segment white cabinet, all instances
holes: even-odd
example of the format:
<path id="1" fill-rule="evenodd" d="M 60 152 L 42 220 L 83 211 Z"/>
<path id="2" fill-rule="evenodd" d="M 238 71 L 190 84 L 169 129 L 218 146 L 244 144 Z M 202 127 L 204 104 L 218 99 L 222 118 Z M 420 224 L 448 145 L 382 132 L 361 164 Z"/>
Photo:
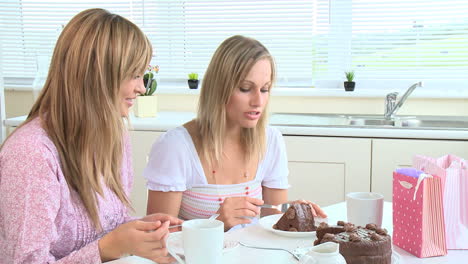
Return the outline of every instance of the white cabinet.
<path id="1" fill-rule="evenodd" d="M 352 191 L 370 191 L 371 151 L 371 139 L 299 136 L 284 136 L 289 163 L 289 182 L 291 186 L 289 190 L 289 199 L 293 200 L 298 199 L 304 199 L 313 201 L 323 206 L 331 205 L 338 202 L 342 202 L 345 198 L 345 194 Z"/>
<path id="2" fill-rule="evenodd" d="M 146 166 L 148 158 L 149 153 L 153 144 L 160 135 L 165 132 L 143 131 L 130 131 L 132 148 L 133 158 L 133 162 L 134 180 L 133 187 L 130 198 L 132 205 L 135 211 L 132 215 L 138 216 L 142 216 L 146 215 L 147 198 L 147 194 L 146 181 L 143 177 L 143 171 Z"/>
<path id="3" fill-rule="evenodd" d="M 399 139 L 373 139 L 372 156 L 372 186 L 371 191 L 384 194 L 385 200 L 391 201 L 392 197 L 392 173 L 396 168 L 405 167 L 412 167 L 412 157 L 417 154 L 424 155 L 436 158 L 448 154 L 453 154 L 468 160 L 468 141 L 440 140 L 421 140 L 413 139 L 409 140 Z"/>

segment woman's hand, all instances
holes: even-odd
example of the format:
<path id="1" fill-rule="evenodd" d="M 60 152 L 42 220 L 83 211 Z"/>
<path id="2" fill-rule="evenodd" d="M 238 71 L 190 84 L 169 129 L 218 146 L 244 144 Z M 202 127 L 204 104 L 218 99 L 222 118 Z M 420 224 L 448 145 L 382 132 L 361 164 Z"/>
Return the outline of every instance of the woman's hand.
<path id="1" fill-rule="evenodd" d="M 309 204 L 311 207 L 312 213 L 314 217 L 318 217 L 325 218 L 327 217 L 327 215 L 320 206 L 310 201 L 306 200 L 296 200 L 289 203 L 302 203 Z"/>
<path id="2" fill-rule="evenodd" d="M 228 197 L 221 203 L 220 207 L 217 212 L 220 216 L 216 218 L 224 223 L 224 227 L 225 231 L 239 224 L 248 224 L 252 222 L 250 218 L 255 217 L 260 214 L 260 209 L 258 206 L 264 204 L 263 200 L 258 199 L 250 197 Z"/>
<path id="3" fill-rule="evenodd" d="M 179 225 L 181 225 L 183 222 L 184 221 L 180 219 L 167 214 L 161 213 L 154 213 L 156 214 L 151 214 L 144 217 L 140 219 L 140 220 L 148 222 L 154 222 L 158 221 L 163 222 L 168 221 L 170 222 L 170 226 Z M 172 228 L 168 231 L 172 232 L 181 231 L 181 227 L 177 227 L 173 229 Z"/>
<path id="4" fill-rule="evenodd" d="M 158 263 L 172 263 L 174 260 L 168 253 L 165 242 L 169 234 L 168 228 L 171 222 L 170 220 L 162 222 L 158 220 L 150 222 L 140 220 L 136 220 L 120 225 L 98 241 L 101 258 L 103 262 L 119 258 L 127 254 L 135 255 L 150 259 Z"/>

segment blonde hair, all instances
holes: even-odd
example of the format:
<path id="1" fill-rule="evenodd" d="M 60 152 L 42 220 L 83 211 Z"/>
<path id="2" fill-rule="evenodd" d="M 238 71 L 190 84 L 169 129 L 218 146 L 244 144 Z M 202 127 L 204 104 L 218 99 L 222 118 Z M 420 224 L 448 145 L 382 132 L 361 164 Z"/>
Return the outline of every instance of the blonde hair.
<path id="1" fill-rule="evenodd" d="M 102 183 L 108 186 L 127 207 L 132 207 L 121 183 L 121 173 L 124 144 L 125 125 L 121 113 L 121 102 L 119 92 L 122 81 L 137 74 L 143 73 L 152 56 L 152 45 L 142 31 L 134 24 L 125 18 L 102 9 L 88 9 L 77 14 L 66 26 L 60 36 L 55 47 L 47 79 L 42 91 L 29 114 L 26 123 L 37 117 L 41 118 L 42 126 L 58 150 L 63 174 L 69 187 L 77 192 L 96 228 L 102 229 L 98 213 L 97 194 L 103 196 Z"/>
<path id="2" fill-rule="evenodd" d="M 218 48 L 213 56 L 203 79 L 199 100 L 197 121 L 200 129 L 200 154 L 208 163 L 211 166 L 213 162 L 218 163 L 222 157 L 223 143 L 226 133 L 226 105 L 234 91 L 238 88 L 256 62 L 265 59 L 270 61 L 272 75 L 271 78 L 273 84 L 276 76 L 274 61 L 267 48 L 258 41 L 254 39 L 238 35 L 226 39 Z M 266 132 L 267 116 L 263 114 L 254 128 L 243 128 L 241 132 L 241 144 L 245 152 L 246 160 L 250 159 L 253 155 L 258 154 L 261 160 L 265 151 L 266 141 Z"/>

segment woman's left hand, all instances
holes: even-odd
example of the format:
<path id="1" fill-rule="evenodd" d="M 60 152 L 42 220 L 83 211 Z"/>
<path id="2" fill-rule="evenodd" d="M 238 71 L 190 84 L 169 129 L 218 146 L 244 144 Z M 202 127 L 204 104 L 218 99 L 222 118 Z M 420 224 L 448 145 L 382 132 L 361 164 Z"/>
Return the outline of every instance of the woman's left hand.
<path id="1" fill-rule="evenodd" d="M 289 203 L 302 203 L 309 204 L 311 207 L 312 213 L 314 217 L 318 217 L 325 218 L 327 217 L 327 215 L 319 205 L 310 201 L 306 200 L 296 200 Z"/>
<path id="2" fill-rule="evenodd" d="M 170 222 L 170 226 L 177 226 L 179 227 L 170 228 L 169 232 L 181 231 L 181 226 L 184 221 L 176 217 L 174 217 L 170 215 L 162 213 L 154 213 L 156 214 L 151 214 L 144 217 L 139 220 L 149 222 L 154 222 L 158 221 L 163 222 L 169 221 Z"/>

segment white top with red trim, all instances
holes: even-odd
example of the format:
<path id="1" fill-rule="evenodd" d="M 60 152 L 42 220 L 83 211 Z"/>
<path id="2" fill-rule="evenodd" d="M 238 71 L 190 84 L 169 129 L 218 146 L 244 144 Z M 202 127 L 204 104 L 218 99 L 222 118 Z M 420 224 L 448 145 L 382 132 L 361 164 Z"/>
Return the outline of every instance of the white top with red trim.
<path id="1" fill-rule="evenodd" d="M 208 184 L 199 158 L 191 137 L 187 130 L 182 125 L 166 132 L 153 144 L 148 163 L 142 175 L 147 179 L 147 186 L 149 190 L 166 192 L 171 191 L 182 191 L 183 194 L 179 217 L 183 219 L 208 218 L 219 209 L 219 205 L 226 197 L 243 196 L 262 198 L 262 186 L 278 189 L 285 189 L 289 188 L 287 159 L 284 141 L 280 132 L 276 128 L 267 127 L 267 141 L 266 152 L 263 159 L 259 164 L 254 180 L 244 183 L 229 185 L 222 185 Z"/>

